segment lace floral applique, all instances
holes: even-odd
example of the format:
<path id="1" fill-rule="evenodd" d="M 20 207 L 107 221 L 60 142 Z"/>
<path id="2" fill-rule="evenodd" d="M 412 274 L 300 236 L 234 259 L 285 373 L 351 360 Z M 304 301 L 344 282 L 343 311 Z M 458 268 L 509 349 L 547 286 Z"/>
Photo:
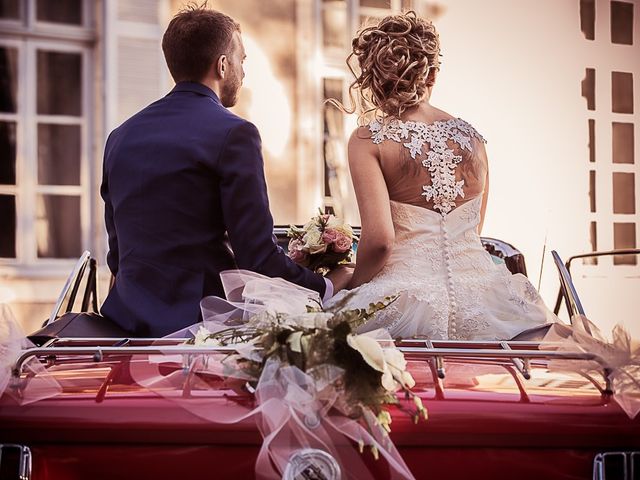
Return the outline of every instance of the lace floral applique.
<path id="1" fill-rule="evenodd" d="M 480 219 L 481 196 L 479 196 L 474 199 L 469 201 L 468 203 L 461 207 L 460 217 L 463 222 L 470 224 L 475 224 L 479 223 Z"/>
<path id="2" fill-rule="evenodd" d="M 413 216 L 409 212 L 407 208 L 402 203 L 398 202 L 390 201 L 390 207 L 392 216 L 394 223 L 398 223 L 409 224 L 413 223 Z"/>
<path id="3" fill-rule="evenodd" d="M 462 156 L 455 155 L 453 151 L 449 149 L 442 151 L 433 149 L 427 153 L 427 158 L 421 163 L 430 171 L 432 184 L 427 186 L 423 186 L 424 193 L 421 194 L 426 197 L 426 201 L 433 200 L 434 204 L 434 209 L 438 210 L 443 214 L 449 213 L 456 205 L 454 201 L 457 197 L 464 198 L 464 180 L 456 181 L 455 174 L 456 165 L 462 161 Z"/>
<path id="4" fill-rule="evenodd" d="M 428 169 L 431 177 L 431 185 L 423 185 L 423 195 L 427 201 L 433 201 L 434 209 L 445 215 L 456 207 L 455 200 L 459 197 L 464 199 L 464 180 L 456 181 L 455 174 L 456 167 L 462 160 L 462 156 L 454 154 L 454 150 L 446 143 L 451 139 L 462 148 L 471 151 L 472 147 L 470 140 L 474 137 L 484 142 L 484 138 L 469 124 L 461 119 L 453 119 L 445 121 L 439 121 L 429 124 L 411 121 L 405 122 L 396 119 L 383 123 L 377 120 L 369 123 L 369 129 L 372 134 L 372 141 L 378 145 L 387 139 L 400 143 L 409 150 L 410 154 L 413 159 L 423 155 L 423 148 L 426 142 L 431 147 L 422 161 L 423 166 Z"/>
<path id="5" fill-rule="evenodd" d="M 513 303 L 521 308 L 523 312 L 527 312 L 529 305 L 529 301 L 519 294 L 518 293 L 515 288 L 511 273 L 507 271 L 503 275 L 503 281 L 509 295 L 509 301 Z"/>
<path id="6" fill-rule="evenodd" d="M 536 288 L 529 282 L 527 281 L 525 284 L 525 298 L 530 302 L 535 302 L 539 300 L 540 299 L 540 295 Z"/>
<path id="7" fill-rule="evenodd" d="M 486 319 L 486 314 L 481 297 L 481 290 L 477 284 L 478 274 L 468 273 L 459 273 L 457 284 L 456 295 L 459 299 L 455 316 L 450 326 L 449 333 L 450 338 L 464 340 L 473 339 L 483 335 L 490 327 L 490 323 Z"/>

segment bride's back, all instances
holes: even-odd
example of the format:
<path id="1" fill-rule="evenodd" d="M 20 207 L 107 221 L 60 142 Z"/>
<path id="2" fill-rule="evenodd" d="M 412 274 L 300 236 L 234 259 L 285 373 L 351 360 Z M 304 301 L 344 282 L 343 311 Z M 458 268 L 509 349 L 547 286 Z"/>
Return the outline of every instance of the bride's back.
<path id="1" fill-rule="evenodd" d="M 431 106 L 428 101 L 440 66 L 440 44 L 438 35 L 431 21 L 419 18 L 413 11 L 406 14 L 386 16 L 376 25 L 364 28 L 352 42 L 353 51 L 347 62 L 353 57 L 357 58 L 359 71 L 352 86 L 358 89 L 363 105 L 369 105 L 378 118 L 357 132 L 358 142 L 353 143 L 365 148 L 364 139 L 371 138 L 379 147 L 377 154 L 391 200 L 430 209 L 444 214 L 482 194 L 486 183 L 487 161 L 482 137 L 467 123 Z"/>
<path id="2" fill-rule="evenodd" d="M 371 140 L 379 146 L 380 165 L 387 185 L 390 199 L 397 202 L 428 208 L 441 213 L 447 213 L 453 209 L 481 195 L 484 191 L 487 172 L 487 160 L 483 137 L 467 121 L 449 116 L 440 111 L 441 115 L 435 120 L 426 115 L 414 115 L 405 120 L 391 119 L 384 121 L 372 121 L 368 127 Z"/>

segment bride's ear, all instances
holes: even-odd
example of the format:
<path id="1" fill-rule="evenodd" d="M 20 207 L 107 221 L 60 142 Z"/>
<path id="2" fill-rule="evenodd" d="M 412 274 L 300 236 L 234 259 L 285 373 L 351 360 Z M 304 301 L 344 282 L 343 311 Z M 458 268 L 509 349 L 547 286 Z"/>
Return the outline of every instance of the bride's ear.
<path id="1" fill-rule="evenodd" d="M 218 59 L 216 63 L 216 76 L 220 78 L 220 79 L 224 79 L 226 71 L 228 68 L 228 61 L 226 55 L 222 54 Z"/>

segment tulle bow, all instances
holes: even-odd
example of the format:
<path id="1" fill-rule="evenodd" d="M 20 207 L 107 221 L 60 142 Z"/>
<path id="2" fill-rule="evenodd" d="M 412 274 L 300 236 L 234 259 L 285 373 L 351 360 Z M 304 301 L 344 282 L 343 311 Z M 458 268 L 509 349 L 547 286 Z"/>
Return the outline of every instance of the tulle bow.
<path id="1" fill-rule="evenodd" d="M 595 361 L 573 360 L 554 360 L 549 363 L 549 370 L 572 371 L 596 378 L 601 377 L 603 373 L 607 375 L 614 399 L 632 420 L 640 411 L 640 343 L 633 340 L 628 332 L 620 324 L 613 328 L 611 341 L 606 340 L 595 325 L 582 315 L 574 317 L 571 327 L 559 323 L 553 325 L 541 343 L 540 349 L 553 350 L 564 352 L 580 352 L 592 354 L 598 356 L 602 363 Z"/>
<path id="2" fill-rule="evenodd" d="M 389 479 L 414 479 L 412 474 L 388 436 L 370 411 L 365 412 L 364 424 L 348 417 L 349 407 L 337 386 L 343 370 L 333 365 L 322 365 L 307 372 L 272 357 L 267 359 L 259 379 L 248 378 L 241 372 L 229 367 L 238 357 L 249 358 L 256 354 L 254 344 L 233 345 L 239 354 L 231 357 L 222 355 L 192 356 L 187 375 L 183 370 L 160 374 L 160 364 L 149 362 L 132 362 L 131 371 L 134 380 L 211 423 L 230 424 L 254 420 L 263 437 L 263 441 L 256 464 L 256 478 L 280 479 L 296 453 L 311 449 L 321 450 L 331 455 L 339 466 L 342 473 L 339 478 L 366 479 L 374 478 L 357 447 L 366 445 L 386 460 L 389 467 Z M 287 320 L 310 326 L 327 324 L 322 312 L 307 312 L 307 307 L 321 305 L 317 293 L 278 279 L 273 279 L 248 271 L 228 271 L 221 274 L 227 298 L 209 297 L 202 301 L 203 324 L 191 327 L 189 331 L 194 333 L 204 324 L 210 332 L 216 332 L 263 314 L 287 314 Z M 257 381 L 254 405 L 246 406 L 239 402 L 227 402 L 223 407 L 213 399 L 209 402 L 202 396 L 187 398 L 174 393 L 185 389 L 185 381 L 196 381 L 197 376 L 212 373 L 226 377 L 229 384 L 241 385 L 250 380 Z"/>
<path id="3" fill-rule="evenodd" d="M 22 366 L 22 374 L 19 378 L 12 375 L 12 370 L 23 350 L 35 347 L 26 337 L 8 305 L 0 303 L 0 397 L 5 392 L 19 404 L 24 405 L 55 396 L 62 391 L 61 386 L 46 370 L 39 360 L 31 356 Z"/>

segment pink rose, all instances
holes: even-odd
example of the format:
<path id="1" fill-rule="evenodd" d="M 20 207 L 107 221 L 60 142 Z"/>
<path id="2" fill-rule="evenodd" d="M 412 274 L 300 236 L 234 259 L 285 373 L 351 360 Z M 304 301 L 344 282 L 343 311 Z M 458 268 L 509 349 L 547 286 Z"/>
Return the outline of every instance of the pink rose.
<path id="1" fill-rule="evenodd" d="M 303 245 L 303 242 L 299 239 L 295 238 L 290 240 L 288 246 L 288 250 L 289 254 L 290 254 L 295 251 L 301 249 Z"/>
<path id="2" fill-rule="evenodd" d="M 301 250 L 293 250 L 295 251 L 290 251 L 289 255 L 290 257 L 295 263 L 300 264 L 304 264 L 307 260 L 307 254 Z"/>
<path id="3" fill-rule="evenodd" d="M 307 254 L 303 250 L 304 242 L 298 239 L 293 239 L 289 242 L 288 249 L 289 257 L 295 262 L 299 264 L 305 263 L 307 259 Z"/>
<path id="4" fill-rule="evenodd" d="M 324 231 L 321 238 L 323 243 L 330 244 L 335 242 L 339 236 L 340 235 L 338 231 L 332 228 L 328 228 L 324 230 Z"/>
<path id="5" fill-rule="evenodd" d="M 338 231 L 338 236 L 333 245 L 334 251 L 338 253 L 342 253 L 346 252 L 351 249 L 352 245 L 352 240 L 347 236 L 339 232 Z"/>

